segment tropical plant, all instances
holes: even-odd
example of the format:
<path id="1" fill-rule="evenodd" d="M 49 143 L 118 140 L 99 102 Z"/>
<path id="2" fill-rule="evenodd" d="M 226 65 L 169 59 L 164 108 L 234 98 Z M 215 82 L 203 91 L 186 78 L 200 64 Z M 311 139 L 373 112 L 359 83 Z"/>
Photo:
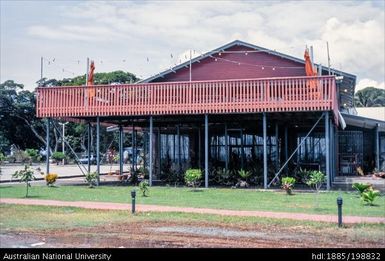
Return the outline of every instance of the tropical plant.
<path id="1" fill-rule="evenodd" d="M 66 158 L 65 154 L 62 152 L 55 152 L 52 154 L 52 158 L 56 160 L 57 162 L 61 161 Z"/>
<path id="2" fill-rule="evenodd" d="M 294 187 L 295 182 L 296 182 L 295 178 L 291 177 L 283 177 L 281 181 L 282 185 L 282 189 L 284 189 L 288 195 L 291 195 L 292 194 L 292 190 Z"/>
<path id="3" fill-rule="evenodd" d="M 0 152 L 0 165 L 6 158 L 2 152 Z"/>
<path id="4" fill-rule="evenodd" d="M 242 169 L 238 171 L 239 176 L 245 181 L 248 181 L 246 180 L 250 177 L 251 173 L 250 171 L 247 171 L 243 169 Z"/>
<path id="5" fill-rule="evenodd" d="M 149 182 L 146 180 L 142 180 L 139 184 L 139 188 L 141 192 L 143 197 L 147 197 L 146 193 L 149 192 Z"/>
<path id="6" fill-rule="evenodd" d="M 187 169 L 185 173 L 185 181 L 188 186 L 192 186 L 195 190 L 195 187 L 199 186 L 201 177 L 202 177 L 202 171 L 199 169 Z"/>
<path id="7" fill-rule="evenodd" d="M 318 208 L 319 206 L 319 191 L 323 184 L 326 180 L 326 175 L 320 171 L 319 171 L 314 170 L 309 172 L 309 178 L 306 183 L 309 186 L 315 189 L 317 193 L 316 194 L 315 203 L 315 207 Z"/>
<path id="8" fill-rule="evenodd" d="M 371 206 L 375 205 L 373 203 L 376 198 L 380 196 L 380 192 L 371 188 L 365 191 L 361 194 L 361 200 L 370 206 Z"/>
<path id="9" fill-rule="evenodd" d="M 58 174 L 54 173 L 49 173 L 45 175 L 44 178 L 46 182 L 47 186 L 53 186 L 56 181 L 58 177 Z"/>
<path id="10" fill-rule="evenodd" d="M 367 87 L 361 90 L 360 90 L 355 93 L 355 103 L 356 107 L 374 107 L 385 106 L 385 90 L 377 88 L 371 87 Z"/>
<path id="11" fill-rule="evenodd" d="M 90 172 L 86 174 L 85 177 L 86 180 L 89 185 L 90 188 L 92 188 L 97 185 L 98 177 L 98 176 L 97 172 Z"/>
<path id="12" fill-rule="evenodd" d="M 26 186 L 26 193 L 25 197 L 29 197 L 28 196 L 29 187 L 31 187 L 30 181 L 35 180 L 34 171 L 29 165 L 25 165 L 23 170 L 16 171 L 12 176 L 14 178 L 18 178 L 19 180 L 19 182 L 25 182 Z"/>
<path id="13" fill-rule="evenodd" d="M 34 162 L 39 161 L 41 160 L 41 156 L 39 154 L 37 149 L 26 149 L 25 152 Z"/>
<path id="14" fill-rule="evenodd" d="M 368 184 L 362 183 L 354 183 L 352 186 L 352 188 L 357 190 L 361 196 L 362 194 L 362 193 L 371 188 L 372 186 L 373 185 L 366 183 Z"/>
<path id="15" fill-rule="evenodd" d="M 326 180 L 326 175 L 320 171 L 319 171 L 314 170 L 309 172 L 309 177 L 307 181 L 306 182 L 307 185 L 315 189 L 317 193 L 318 193 L 323 184 Z"/>

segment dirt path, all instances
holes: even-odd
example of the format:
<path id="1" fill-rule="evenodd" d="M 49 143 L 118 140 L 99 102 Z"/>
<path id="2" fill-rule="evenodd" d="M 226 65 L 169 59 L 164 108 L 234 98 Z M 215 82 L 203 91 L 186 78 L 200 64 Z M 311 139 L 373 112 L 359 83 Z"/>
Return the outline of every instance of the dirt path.
<path id="1" fill-rule="evenodd" d="M 209 214 L 224 215 L 229 216 L 260 217 L 273 218 L 314 221 L 319 222 L 330 222 L 334 223 L 337 222 L 337 216 L 333 215 L 320 215 L 300 213 L 273 212 L 261 211 L 250 211 L 230 210 L 216 209 L 200 208 L 180 207 L 176 207 L 152 205 L 136 205 L 136 211 L 141 212 L 181 212 L 188 213 Z M 91 209 L 116 210 L 130 210 L 132 205 L 121 203 L 99 202 L 77 201 L 68 201 L 46 200 L 27 199 L 5 198 L 1 198 L 0 203 L 5 204 L 39 205 L 50 206 L 58 206 L 77 207 Z M 385 223 L 385 217 L 370 217 L 348 216 L 344 216 L 342 221 L 346 224 L 363 223 Z"/>

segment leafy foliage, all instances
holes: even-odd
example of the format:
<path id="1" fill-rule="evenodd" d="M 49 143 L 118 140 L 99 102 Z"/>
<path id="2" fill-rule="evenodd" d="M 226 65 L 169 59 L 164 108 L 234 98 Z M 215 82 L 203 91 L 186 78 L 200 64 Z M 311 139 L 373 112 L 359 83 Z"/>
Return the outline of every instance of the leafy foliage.
<path id="1" fill-rule="evenodd" d="M 326 175 L 320 171 L 319 171 L 314 170 L 309 172 L 309 177 L 307 181 L 306 182 L 307 185 L 314 188 L 317 192 L 318 193 L 321 187 L 326 180 Z"/>
<path id="2" fill-rule="evenodd" d="M 384 90 L 377 88 L 371 87 L 367 87 L 361 90 L 360 90 L 355 93 L 355 103 L 356 107 L 378 107 L 385 106 L 385 90 Z"/>
<path id="3" fill-rule="evenodd" d="M 58 177 L 58 174 L 54 173 L 49 173 L 45 175 L 44 178 L 46 182 L 47 186 L 53 186 L 56 181 Z"/>
<path id="4" fill-rule="evenodd" d="M 150 192 L 149 191 L 149 182 L 146 180 L 142 180 L 139 184 L 139 188 L 141 192 L 143 197 L 147 197 L 146 193 Z"/>
<path id="5" fill-rule="evenodd" d="M 201 177 L 202 177 L 202 171 L 199 169 L 187 169 L 185 175 L 185 181 L 188 186 L 192 186 L 194 188 L 197 186 L 199 186 Z"/>
<path id="6" fill-rule="evenodd" d="M 246 180 L 250 177 L 251 173 L 250 171 L 247 171 L 243 169 L 242 169 L 238 171 L 239 176 L 246 181 L 248 181 Z"/>
<path id="7" fill-rule="evenodd" d="M 61 152 L 55 152 L 52 154 L 52 158 L 56 160 L 56 161 L 60 161 L 66 158 L 65 154 Z"/>
<path id="8" fill-rule="evenodd" d="M 85 177 L 86 180 L 89 185 L 90 188 L 92 188 L 97 185 L 98 175 L 96 172 L 90 172 L 86 174 Z"/>
<path id="9" fill-rule="evenodd" d="M 26 193 L 25 197 L 28 197 L 28 191 L 29 187 L 31 187 L 30 181 L 35 180 L 34 171 L 29 165 L 25 165 L 24 168 L 24 170 L 17 171 L 11 176 L 14 178 L 18 178 L 19 180 L 19 182 L 25 182 L 26 184 Z"/>
<path id="10" fill-rule="evenodd" d="M 361 194 L 361 197 L 362 201 L 371 206 L 375 205 L 373 203 L 376 198 L 380 196 L 380 192 L 371 188 L 365 191 Z"/>
<path id="11" fill-rule="evenodd" d="M 359 183 L 354 183 L 352 186 L 352 188 L 356 189 L 359 193 L 360 195 L 367 190 L 373 186 L 371 184 Z"/>
<path id="12" fill-rule="evenodd" d="M 285 190 L 287 194 L 291 195 L 292 194 L 292 190 L 294 187 L 295 182 L 296 182 L 295 178 L 291 177 L 283 177 L 281 181 L 282 185 L 282 189 L 284 189 Z"/>

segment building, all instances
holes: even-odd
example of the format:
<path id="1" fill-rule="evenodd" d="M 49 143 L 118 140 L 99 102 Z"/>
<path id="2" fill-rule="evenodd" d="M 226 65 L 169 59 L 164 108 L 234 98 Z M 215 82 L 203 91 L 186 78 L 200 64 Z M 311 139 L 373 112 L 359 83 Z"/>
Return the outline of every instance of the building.
<path id="1" fill-rule="evenodd" d="M 159 180 L 166 180 L 172 175 L 182 178 L 185 168 L 201 168 L 204 172 L 205 187 L 215 182 L 218 175 L 223 174 L 223 169 L 236 170 L 245 169 L 252 172 L 255 184 L 268 188 L 283 173 L 296 173 L 301 169 L 319 169 L 327 174 L 327 188 L 331 187 L 336 176 L 356 175 L 359 166 L 368 172 L 384 166 L 385 144 L 385 121 L 364 118 L 347 113 L 352 106 L 356 75 L 317 65 L 318 76 L 306 76 L 304 60 L 293 57 L 271 50 L 237 40 L 135 84 L 120 85 L 37 88 L 37 117 L 62 119 L 95 124 L 98 131 L 100 124 L 117 126 L 123 136 L 122 129 L 129 127 L 134 134 L 139 128 L 145 135 L 146 164 L 149 170 L 150 184 Z"/>

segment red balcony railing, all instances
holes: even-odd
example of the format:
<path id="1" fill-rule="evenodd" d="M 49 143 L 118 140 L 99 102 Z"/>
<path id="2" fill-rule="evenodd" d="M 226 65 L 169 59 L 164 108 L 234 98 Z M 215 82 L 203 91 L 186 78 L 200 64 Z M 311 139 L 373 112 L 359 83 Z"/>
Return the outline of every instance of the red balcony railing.
<path id="1" fill-rule="evenodd" d="M 44 87 L 37 88 L 37 117 L 73 117 L 129 115 L 163 115 L 186 114 L 221 113 L 272 112 L 289 111 L 318 111 L 333 110 L 337 107 L 335 80 L 334 76 L 322 76 L 318 77 L 299 77 L 211 81 L 175 82 L 113 85 L 78 86 Z"/>

